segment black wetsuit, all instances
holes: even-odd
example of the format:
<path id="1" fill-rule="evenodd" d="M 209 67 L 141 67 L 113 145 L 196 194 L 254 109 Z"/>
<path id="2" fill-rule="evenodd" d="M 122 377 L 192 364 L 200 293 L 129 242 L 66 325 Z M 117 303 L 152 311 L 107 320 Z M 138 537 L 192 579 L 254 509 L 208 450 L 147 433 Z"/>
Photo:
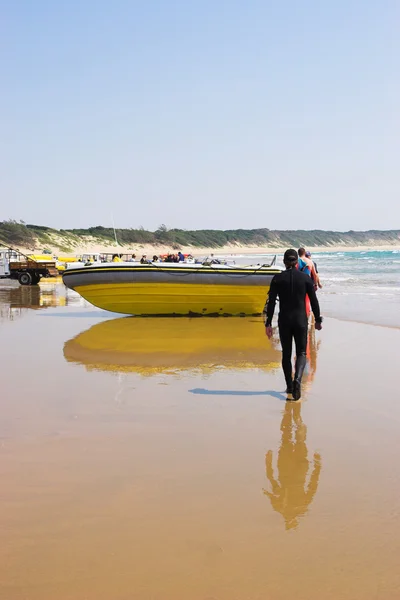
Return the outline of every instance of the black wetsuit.
<path id="1" fill-rule="evenodd" d="M 270 326 L 273 318 L 277 297 L 279 297 L 280 308 L 278 321 L 279 331 L 282 348 L 282 366 L 288 388 L 292 387 L 292 367 L 291 358 L 293 337 L 295 341 L 296 353 L 295 380 L 301 382 L 302 375 L 306 364 L 306 356 L 308 325 L 308 320 L 306 312 L 306 294 L 309 298 L 316 322 L 321 322 L 320 310 L 313 283 L 310 276 L 293 267 L 275 276 L 272 280 L 266 304 L 264 310 L 266 314 L 266 326 Z"/>

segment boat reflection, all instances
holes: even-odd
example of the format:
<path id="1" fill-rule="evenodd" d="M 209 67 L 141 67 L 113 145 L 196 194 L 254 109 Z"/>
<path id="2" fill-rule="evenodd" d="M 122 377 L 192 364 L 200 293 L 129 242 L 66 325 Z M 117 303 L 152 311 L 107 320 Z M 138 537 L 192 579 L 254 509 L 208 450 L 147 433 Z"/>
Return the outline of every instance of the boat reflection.
<path id="1" fill-rule="evenodd" d="M 13 319 L 24 314 L 28 310 L 36 310 L 45 308 L 66 306 L 75 303 L 80 300 L 79 296 L 69 290 L 61 283 L 49 283 L 46 281 L 37 286 L 23 286 L 4 283 L 0 284 L 0 318 L 5 319 Z"/>
<path id="2" fill-rule="evenodd" d="M 265 495 L 269 498 L 272 508 L 281 514 L 284 520 L 286 530 L 297 529 L 300 518 L 305 516 L 312 501 L 317 491 L 321 469 L 321 455 L 315 451 L 311 462 L 308 457 L 308 451 L 306 443 L 307 429 L 301 417 L 301 403 L 287 402 L 283 414 L 281 425 L 281 444 L 278 452 L 277 463 L 277 477 L 275 478 L 273 466 L 273 450 L 268 451 L 265 458 L 266 470 L 266 476 L 271 486 L 272 491 L 263 490 Z M 307 481 L 312 461 L 311 472 Z"/>
<path id="3" fill-rule="evenodd" d="M 64 344 L 64 356 L 67 361 L 83 365 L 89 370 L 95 370 L 121 372 L 135 372 L 147 375 L 188 370 L 206 372 L 210 372 L 220 369 L 238 369 L 259 368 L 265 370 L 280 367 L 280 353 L 266 338 L 261 320 L 246 318 L 237 319 L 221 318 L 169 318 L 151 319 L 126 317 L 99 323 Z"/>

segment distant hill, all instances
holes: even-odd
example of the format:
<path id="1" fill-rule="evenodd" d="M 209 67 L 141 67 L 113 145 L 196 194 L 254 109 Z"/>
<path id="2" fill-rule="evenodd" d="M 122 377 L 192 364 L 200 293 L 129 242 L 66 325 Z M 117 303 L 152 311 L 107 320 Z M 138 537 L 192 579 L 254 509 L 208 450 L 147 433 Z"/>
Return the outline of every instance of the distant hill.
<path id="1" fill-rule="evenodd" d="M 244 229 L 230 230 L 193 230 L 169 229 L 163 224 L 155 231 L 148 231 L 141 228 L 117 229 L 116 234 L 119 245 L 127 247 L 145 245 L 176 249 L 185 247 L 218 249 L 227 246 L 244 246 L 278 248 L 292 246 L 296 248 L 302 245 L 309 247 L 352 246 L 367 246 L 400 245 L 400 230 L 378 231 L 380 230 L 339 232 L 318 230 L 272 230 L 265 228 L 248 230 Z M 15 221 L 2 221 L 0 225 L 0 245 L 33 249 L 48 247 L 56 248 L 64 252 L 71 252 L 76 248 L 95 244 L 116 247 L 114 229 L 98 226 L 86 229 L 58 230 L 43 226 L 20 223 Z"/>

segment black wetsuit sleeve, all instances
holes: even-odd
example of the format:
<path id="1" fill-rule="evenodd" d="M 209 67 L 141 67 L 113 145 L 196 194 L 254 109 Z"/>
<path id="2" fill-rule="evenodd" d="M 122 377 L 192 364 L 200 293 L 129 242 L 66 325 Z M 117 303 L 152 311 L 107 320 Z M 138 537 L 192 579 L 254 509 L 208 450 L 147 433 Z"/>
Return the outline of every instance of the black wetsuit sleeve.
<path id="1" fill-rule="evenodd" d="M 274 314 L 277 296 L 277 285 L 275 275 L 271 282 L 269 291 L 266 303 L 264 309 L 264 313 L 266 313 L 266 320 L 265 325 L 266 327 L 271 325 Z"/>
<path id="2" fill-rule="evenodd" d="M 320 309 L 319 304 L 314 287 L 314 285 L 311 278 L 310 277 L 307 281 L 306 286 L 306 290 L 310 300 L 311 306 L 315 319 L 316 322 L 320 322 L 322 321 L 320 313 Z"/>

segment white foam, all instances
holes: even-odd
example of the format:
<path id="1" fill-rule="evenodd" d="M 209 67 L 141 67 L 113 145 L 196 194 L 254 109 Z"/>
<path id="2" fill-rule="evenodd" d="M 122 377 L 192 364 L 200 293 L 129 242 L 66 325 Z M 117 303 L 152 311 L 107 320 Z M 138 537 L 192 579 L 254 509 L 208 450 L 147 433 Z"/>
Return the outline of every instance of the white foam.
<path id="1" fill-rule="evenodd" d="M 343 277 L 337 276 L 339 277 L 323 277 L 324 282 L 328 282 L 326 281 L 333 282 L 340 282 L 351 281 L 355 281 L 354 278 L 348 277 Z"/>

